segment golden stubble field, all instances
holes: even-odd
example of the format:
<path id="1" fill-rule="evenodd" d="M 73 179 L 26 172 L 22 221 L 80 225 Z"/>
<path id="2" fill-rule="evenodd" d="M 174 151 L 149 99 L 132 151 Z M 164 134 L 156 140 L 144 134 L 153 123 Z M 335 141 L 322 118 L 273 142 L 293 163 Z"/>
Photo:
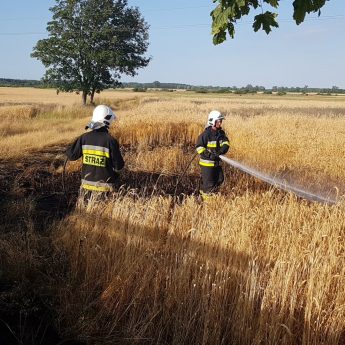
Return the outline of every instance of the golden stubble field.
<path id="1" fill-rule="evenodd" d="M 92 113 L 92 107 L 82 108 L 80 96 L 58 94 L 51 90 L 18 89 L 0 88 L 0 128 L 2 188 L 4 229 L 0 238 L 2 277 L 19 285 L 0 296 L 0 308 L 5 297 L 16 305 L 26 300 L 26 312 L 49 309 L 50 323 L 62 339 L 77 339 L 85 343 L 126 344 L 341 344 L 345 342 L 345 289 L 344 206 L 343 201 L 345 173 L 345 96 L 259 95 L 238 96 L 232 95 L 198 94 L 191 92 L 155 92 L 137 93 L 127 90 L 103 92 L 95 102 L 111 105 L 119 116 L 111 131 L 119 141 L 126 161 L 126 168 L 122 176 L 123 188 L 107 202 L 95 201 L 86 205 L 80 199 L 75 207 L 80 163 L 68 163 L 65 179 L 67 193 L 62 193 L 63 153 L 67 145 L 77 136 L 81 134 Z M 195 161 L 182 179 L 177 179 L 193 155 L 195 142 L 211 109 L 218 109 L 226 115 L 224 126 L 230 138 L 231 150 L 228 156 L 261 171 L 322 195 L 338 198 L 339 204 L 331 206 L 308 202 L 277 190 L 230 167 L 225 167 L 226 181 L 219 196 L 202 205 L 197 198 L 199 169 Z M 37 299 L 46 301 L 37 307 Z"/>

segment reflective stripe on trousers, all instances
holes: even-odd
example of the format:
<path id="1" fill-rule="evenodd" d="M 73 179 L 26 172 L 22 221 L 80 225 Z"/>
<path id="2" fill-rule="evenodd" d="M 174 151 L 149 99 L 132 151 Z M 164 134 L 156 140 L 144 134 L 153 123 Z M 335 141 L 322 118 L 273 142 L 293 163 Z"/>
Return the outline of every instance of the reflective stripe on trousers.
<path id="1" fill-rule="evenodd" d="M 114 191 L 115 187 L 113 183 L 109 183 L 99 182 L 90 181 L 83 179 L 81 181 L 81 187 L 87 190 L 103 192 Z"/>

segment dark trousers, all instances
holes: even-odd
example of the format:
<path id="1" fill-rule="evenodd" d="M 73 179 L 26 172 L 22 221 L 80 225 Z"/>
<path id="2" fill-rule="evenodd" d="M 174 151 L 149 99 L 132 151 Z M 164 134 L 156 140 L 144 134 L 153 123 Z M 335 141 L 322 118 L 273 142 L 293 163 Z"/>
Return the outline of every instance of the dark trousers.
<path id="1" fill-rule="evenodd" d="M 211 167 L 207 167 L 201 166 L 201 173 L 202 181 L 201 188 L 202 192 L 207 193 L 213 193 L 217 192 L 218 188 L 222 184 L 224 180 L 224 176 L 223 171 L 221 166 Z"/>

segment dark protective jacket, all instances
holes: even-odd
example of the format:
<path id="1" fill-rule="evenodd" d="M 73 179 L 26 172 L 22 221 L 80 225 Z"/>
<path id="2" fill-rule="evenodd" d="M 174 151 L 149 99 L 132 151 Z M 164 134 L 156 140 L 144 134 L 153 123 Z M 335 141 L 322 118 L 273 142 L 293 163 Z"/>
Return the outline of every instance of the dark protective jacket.
<path id="1" fill-rule="evenodd" d="M 218 155 L 222 155 L 228 152 L 230 144 L 228 139 L 223 129 L 213 130 L 211 126 L 205 129 L 203 133 L 200 134 L 197 140 L 196 146 L 196 150 L 200 157 L 199 164 L 205 167 L 215 167 L 219 165 L 219 160 Z"/>
<path id="2" fill-rule="evenodd" d="M 82 135 L 67 149 L 66 153 L 69 160 L 76 160 L 83 156 L 82 176 L 81 187 L 88 190 L 105 192 L 114 190 L 114 184 L 117 178 L 117 172 L 121 170 L 124 166 L 124 161 L 121 154 L 117 140 L 110 135 L 105 127 L 89 132 Z"/>

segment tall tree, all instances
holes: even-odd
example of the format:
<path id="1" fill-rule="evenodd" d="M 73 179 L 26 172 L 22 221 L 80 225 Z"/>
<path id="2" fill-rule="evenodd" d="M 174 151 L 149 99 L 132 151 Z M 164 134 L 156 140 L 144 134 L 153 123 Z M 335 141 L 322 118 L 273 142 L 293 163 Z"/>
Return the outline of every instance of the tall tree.
<path id="1" fill-rule="evenodd" d="M 93 104 L 94 95 L 107 88 L 118 86 L 121 74 L 136 75 L 136 70 L 146 66 L 151 59 L 144 56 L 148 46 L 148 25 L 141 16 L 138 8 L 131 8 L 127 6 L 128 0 L 56 0 L 56 5 L 49 10 L 53 13 L 52 20 L 46 25 L 50 37 L 38 41 L 33 49 L 31 56 L 41 61 L 46 68 L 43 80 L 56 86 L 57 91 L 74 92 L 81 92 L 83 104 L 86 104 L 88 94 Z"/>
<path id="2" fill-rule="evenodd" d="M 218 44 L 223 43 L 226 39 L 226 33 L 228 33 L 231 38 L 234 38 L 236 21 L 258 9 L 261 12 L 254 17 L 253 26 L 254 31 L 256 32 L 260 29 L 264 30 L 267 34 L 271 33 L 272 27 L 278 27 L 278 23 L 276 19 L 278 15 L 277 12 L 265 11 L 264 13 L 264 6 L 268 5 L 274 9 L 278 9 L 280 0 L 213 0 L 214 3 L 218 3 L 217 7 L 211 12 L 212 22 L 212 27 L 213 43 Z M 320 10 L 328 0 L 294 0 L 292 4 L 293 6 L 293 18 L 298 25 L 303 22 L 307 13 L 316 12 L 320 15 L 321 14 Z"/>

